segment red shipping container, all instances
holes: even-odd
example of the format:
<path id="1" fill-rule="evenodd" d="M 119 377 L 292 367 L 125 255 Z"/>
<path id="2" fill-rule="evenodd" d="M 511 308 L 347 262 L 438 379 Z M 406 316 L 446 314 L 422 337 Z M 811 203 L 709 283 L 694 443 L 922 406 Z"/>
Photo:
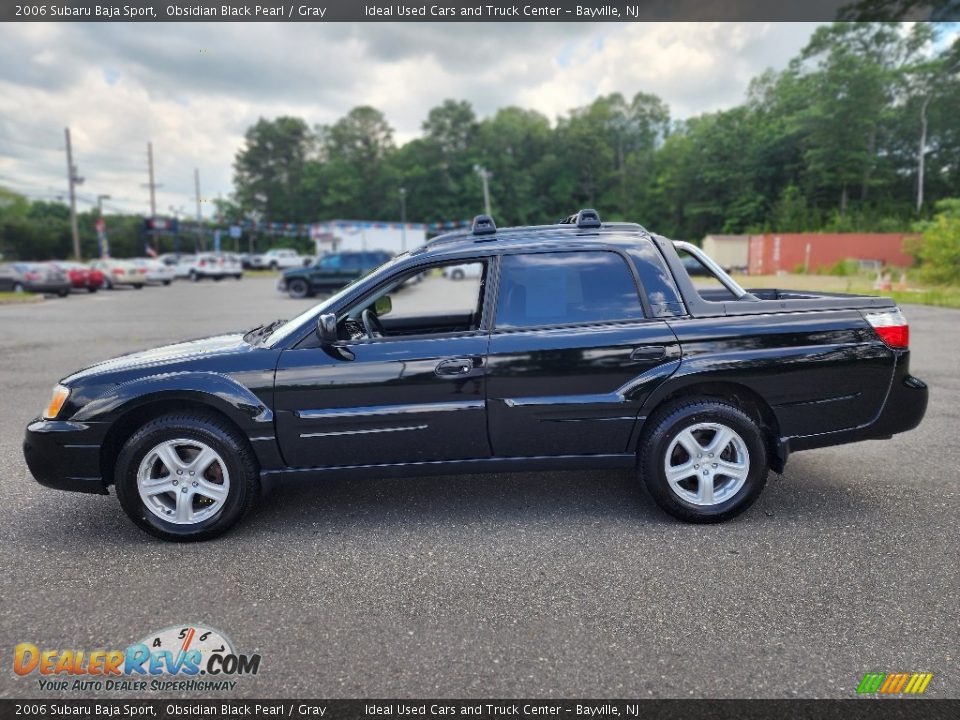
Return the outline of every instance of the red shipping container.
<path id="1" fill-rule="evenodd" d="M 807 267 L 812 272 L 831 266 L 844 259 L 874 260 L 886 265 L 904 268 L 913 264 L 913 258 L 904 251 L 903 244 L 908 234 L 898 233 L 830 233 L 826 234 L 810 233 L 773 233 L 762 235 L 751 235 L 749 243 L 749 274 L 775 274 L 780 271 L 792 272 L 799 267 Z"/>

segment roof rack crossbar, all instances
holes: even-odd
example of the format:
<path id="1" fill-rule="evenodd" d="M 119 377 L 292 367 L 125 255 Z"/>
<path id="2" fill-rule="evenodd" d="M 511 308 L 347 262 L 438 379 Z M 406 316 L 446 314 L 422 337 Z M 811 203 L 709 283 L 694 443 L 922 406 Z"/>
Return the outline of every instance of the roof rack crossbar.
<path id="1" fill-rule="evenodd" d="M 491 235 L 496 233 L 497 229 L 493 219 L 488 215 L 482 214 L 475 217 L 472 224 L 472 235 Z"/>
<path id="2" fill-rule="evenodd" d="M 598 228 L 602 226 L 602 222 L 597 211 L 593 209 L 589 209 L 585 208 L 572 215 L 560 221 L 560 224 L 573 224 L 580 228 Z"/>

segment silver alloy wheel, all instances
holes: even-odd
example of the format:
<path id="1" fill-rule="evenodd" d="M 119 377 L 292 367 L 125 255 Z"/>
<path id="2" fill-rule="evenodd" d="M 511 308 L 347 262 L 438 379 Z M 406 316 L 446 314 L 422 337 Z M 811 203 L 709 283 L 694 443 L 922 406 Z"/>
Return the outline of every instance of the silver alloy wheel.
<path id="1" fill-rule="evenodd" d="M 168 522 L 180 525 L 196 524 L 214 516 L 223 506 L 230 491 L 230 477 L 226 464 L 218 453 L 205 443 L 194 439 L 181 438 L 162 442 L 149 451 L 140 463 L 137 475 L 137 483 L 140 497 L 147 509 L 158 517 Z"/>
<path id="2" fill-rule="evenodd" d="M 726 425 L 714 422 L 701 422 L 689 426 L 680 431 L 668 447 L 664 460 L 664 471 L 671 490 L 681 499 L 691 504 L 704 507 L 720 504 L 732 498 L 743 486 L 749 474 L 750 464 L 749 454 L 745 442 L 738 433 Z"/>

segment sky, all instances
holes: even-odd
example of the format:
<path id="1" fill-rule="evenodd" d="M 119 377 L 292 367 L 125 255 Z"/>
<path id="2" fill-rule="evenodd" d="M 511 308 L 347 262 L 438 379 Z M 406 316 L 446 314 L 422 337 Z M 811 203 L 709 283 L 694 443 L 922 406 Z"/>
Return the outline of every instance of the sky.
<path id="1" fill-rule="evenodd" d="M 629 97 L 640 91 L 657 94 L 667 102 L 675 119 L 734 106 L 743 100 L 750 80 L 768 68 L 781 69 L 805 44 L 816 25 L 804 23 L 578 23 L 477 25 L 468 23 L 340 24 L 73 24 L 0 24 L 0 184 L 35 198 L 52 199 L 66 195 L 65 126 L 71 129 L 74 161 L 85 182 L 78 189 L 78 210 L 89 209 L 98 194 L 110 194 L 106 212 L 149 212 L 146 142 L 153 142 L 158 214 L 195 214 L 193 168 L 199 168 L 203 215 L 212 215 L 212 199 L 232 192 L 232 163 L 247 128 L 260 117 L 299 116 L 311 125 L 332 123 L 358 105 L 372 105 L 385 113 L 399 143 L 417 136 L 428 111 L 446 98 L 467 99 L 482 118 L 509 104 L 538 110 L 552 119 L 615 90 Z"/>

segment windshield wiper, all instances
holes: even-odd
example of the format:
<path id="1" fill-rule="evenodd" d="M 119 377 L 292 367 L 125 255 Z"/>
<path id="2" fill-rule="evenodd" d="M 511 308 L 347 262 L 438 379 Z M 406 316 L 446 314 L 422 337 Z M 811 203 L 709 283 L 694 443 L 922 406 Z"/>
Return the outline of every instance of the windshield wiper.
<path id="1" fill-rule="evenodd" d="M 261 341 L 279 327 L 288 321 L 285 319 L 279 319 L 267 324 L 259 326 L 248 332 L 243 336 L 244 340 L 251 344 L 258 344 L 257 341 Z"/>

